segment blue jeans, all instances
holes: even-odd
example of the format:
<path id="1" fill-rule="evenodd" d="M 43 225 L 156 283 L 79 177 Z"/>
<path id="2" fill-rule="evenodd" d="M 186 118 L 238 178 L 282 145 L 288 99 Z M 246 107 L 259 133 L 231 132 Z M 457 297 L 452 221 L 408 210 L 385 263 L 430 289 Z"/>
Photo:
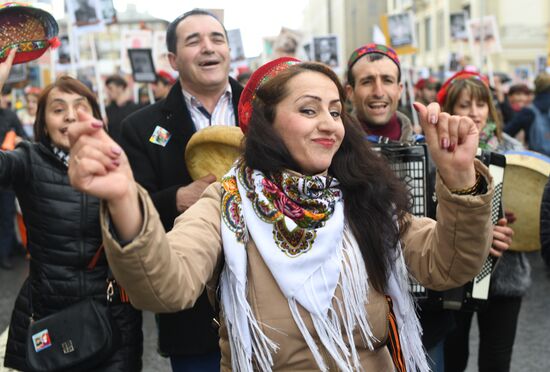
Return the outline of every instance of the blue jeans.
<path id="1" fill-rule="evenodd" d="M 433 372 L 444 372 L 445 368 L 444 363 L 444 340 L 442 340 L 433 347 L 427 351 L 428 363 L 432 371 Z"/>
<path id="2" fill-rule="evenodd" d="M 12 250 L 15 239 L 15 222 L 14 224 L 15 216 L 15 193 L 10 190 L 0 190 L 0 259 L 8 257 Z"/>
<path id="3" fill-rule="evenodd" d="M 173 372 L 220 372 L 221 353 L 218 351 L 212 353 L 193 356 L 171 356 L 170 360 Z"/>

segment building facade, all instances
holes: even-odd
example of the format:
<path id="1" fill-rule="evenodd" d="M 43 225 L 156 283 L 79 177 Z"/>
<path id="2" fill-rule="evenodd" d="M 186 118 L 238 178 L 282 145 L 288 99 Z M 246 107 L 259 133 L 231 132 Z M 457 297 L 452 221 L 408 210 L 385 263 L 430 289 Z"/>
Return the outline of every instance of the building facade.
<path id="1" fill-rule="evenodd" d="M 337 35 L 339 38 L 340 76 L 345 72 L 345 61 L 357 46 L 373 41 L 373 26 L 382 26 L 380 18 L 383 14 L 389 16 L 405 12 L 412 12 L 416 42 L 416 54 L 399 55 L 404 66 L 413 68 L 423 75 L 430 74 L 442 78 L 449 75 L 449 71 L 469 65 L 477 68 L 486 74 L 490 71 L 507 73 L 512 78 L 527 75 L 527 80 L 532 80 L 544 63 L 543 58 L 548 56 L 549 48 L 550 2 L 545 0 L 390 0 L 383 1 L 370 0 L 310 0 L 305 8 L 302 29 L 306 40 L 322 35 Z M 491 46 L 474 40 L 455 38 L 450 35 L 456 31 L 456 24 L 451 22 L 451 15 L 462 14 L 473 21 L 485 17 L 494 16 L 497 32 Z M 490 30 L 486 30 L 483 38 L 490 39 Z"/>
<path id="2" fill-rule="evenodd" d="M 461 1 L 441 0 L 387 0 L 387 14 L 395 14 L 410 11 L 414 14 L 417 39 L 417 53 L 402 57 L 403 62 L 417 68 L 426 67 L 433 74 L 443 75 L 451 69 L 451 65 L 458 57 L 462 65 L 472 65 L 484 72 L 503 72 L 516 79 L 524 78 L 527 73 L 529 81 L 544 65 L 543 58 L 548 55 L 548 43 L 550 20 L 550 2 L 543 0 L 465 0 Z M 496 21 L 497 34 L 493 36 L 490 28 L 482 28 L 482 39 L 491 41 L 484 43 L 476 43 L 473 36 L 466 40 L 454 39 L 451 35 L 456 25 L 451 23 L 451 14 L 464 13 L 473 21 L 493 16 Z M 488 43 L 499 43 L 494 45 Z"/>
<path id="3" fill-rule="evenodd" d="M 378 25 L 380 16 L 386 13 L 386 3 L 382 1 L 348 0 L 310 0 L 305 9 L 304 14 L 302 30 L 306 39 L 311 39 L 316 36 L 333 35 L 337 35 L 339 42 L 339 48 L 338 52 L 340 65 L 337 70 L 342 76 L 345 72 L 345 65 L 348 57 L 357 47 L 366 43 L 373 41 L 373 32 L 374 26 Z"/>

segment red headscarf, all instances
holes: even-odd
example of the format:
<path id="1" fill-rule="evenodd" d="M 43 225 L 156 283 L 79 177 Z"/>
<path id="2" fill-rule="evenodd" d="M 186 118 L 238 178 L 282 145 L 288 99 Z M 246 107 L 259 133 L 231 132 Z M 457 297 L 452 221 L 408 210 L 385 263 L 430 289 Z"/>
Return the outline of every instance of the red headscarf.
<path id="1" fill-rule="evenodd" d="M 172 85 L 176 83 L 176 79 L 168 72 L 164 70 L 161 70 L 157 71 L 157 78 L 162 80 L 169 85 Z"/>
<path id="2" fill-rule="evenodd" d="M 286 70 L 290 66 L 301 62 L 300 60 L 290 57 L 282 57 L 269 62 L 268 62 L 260 67 L 252 74 L 241 95 L 238 106 L 239 126 L 246 136 L 253 108 L 252 103 L 256 96 L 257 90 L 266 82 L 282 71 Z"/>
<path id="3" fill-rule="evenodd" d="M 449 88 L 455 81 L 467 79 L 476 79 L 481 80 L 489 89 L 489 81 L 487 77 L 483 75 L 476 72 L 468 71 L 463 70 L 456 73 L 453 76 L 446 80 L 437 94 L 437 101 L 440 105 L 444 104 Z"/>

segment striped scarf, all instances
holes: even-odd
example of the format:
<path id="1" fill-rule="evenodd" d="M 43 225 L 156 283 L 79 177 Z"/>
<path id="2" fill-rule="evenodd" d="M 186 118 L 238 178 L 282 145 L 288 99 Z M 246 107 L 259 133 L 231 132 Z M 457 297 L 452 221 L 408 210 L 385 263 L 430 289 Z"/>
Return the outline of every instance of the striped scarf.
<path id="1" fill-rule="evenodd" d="M 52 144 L 50 144 L 52 151 L 56 157 L 68 167 L 69 164 L 70 154 L 63 150 Z"/>

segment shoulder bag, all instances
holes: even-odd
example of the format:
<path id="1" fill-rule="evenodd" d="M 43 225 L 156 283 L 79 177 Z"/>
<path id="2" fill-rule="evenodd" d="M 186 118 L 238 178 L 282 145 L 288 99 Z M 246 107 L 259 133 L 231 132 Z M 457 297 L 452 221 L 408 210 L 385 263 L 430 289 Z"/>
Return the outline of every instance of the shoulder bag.
<path id="1" fill-rule="evenodd" d="M 34 319 L 31 294 L 29 297 L 32 316 L 27 335 L 26 344 L 26 358 L 28 367 L 33 371 L 47 372 L 60 371 L 82 371 L 92 369 L 108 358 L 118 347 L 120 343 L 120 334 L 117 326 L 112 317 L 109 307 L 114 291 L 113 285 L 114 280 L 107 278 L 107 300 L 103 303 L 90 297 L 76 303 L 60 311 L 40 319 Z M 87 269 L 93 269 L 102 251 L 102 245 L 96 253 Z"/>

